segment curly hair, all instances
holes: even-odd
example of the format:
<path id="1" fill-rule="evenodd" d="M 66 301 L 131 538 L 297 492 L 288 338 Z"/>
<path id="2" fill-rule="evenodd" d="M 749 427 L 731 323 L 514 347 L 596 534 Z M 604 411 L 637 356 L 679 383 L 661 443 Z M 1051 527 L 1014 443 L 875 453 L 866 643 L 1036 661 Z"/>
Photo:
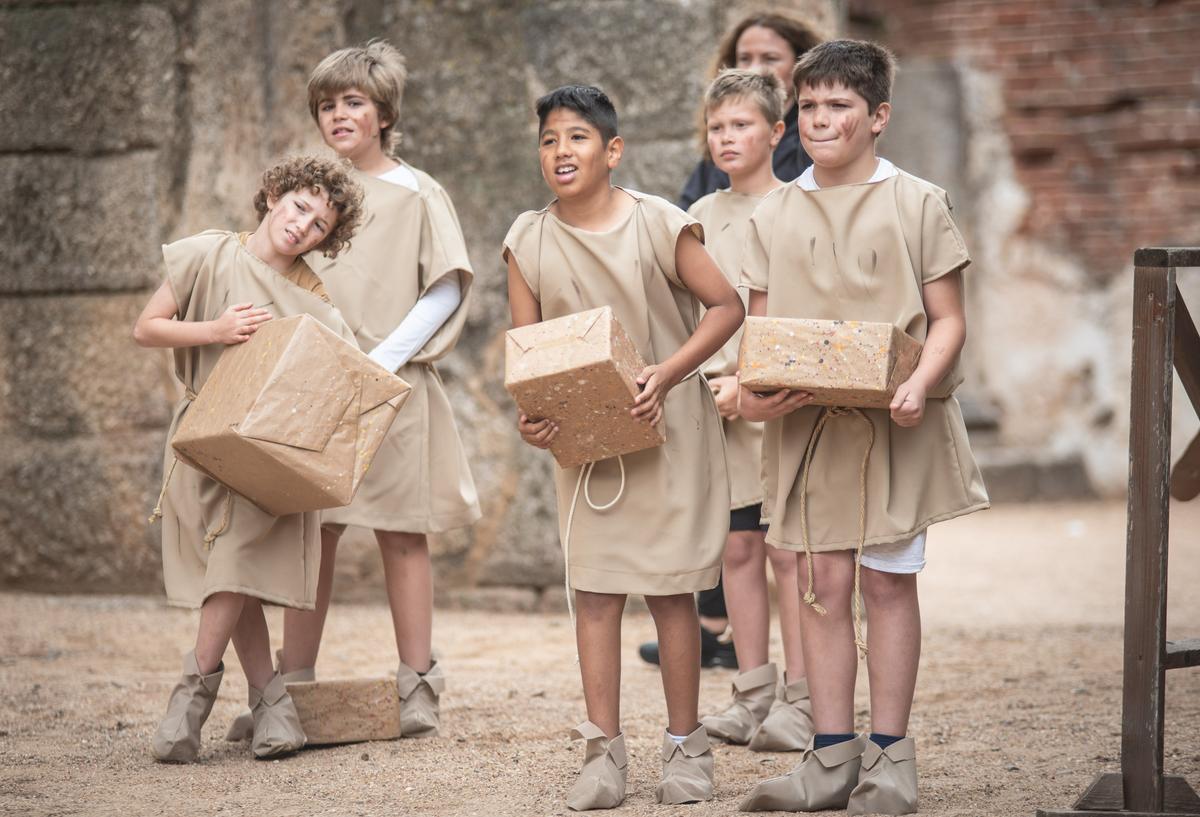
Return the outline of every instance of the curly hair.
<path id="1" fill-rule="evenodd" d="M 360 225 L 363 214 L 363 190 L 350 174 L 349 162 L 308 156 L 288 157 L 263 173 L 262 185 L 253 200 L 255 209 L 260 220 L 265 217 L 268 210 L 268 199 L 277 200 L 289 192 L 300 189 L 308 189 L 315 193 L 323 193 L 339 217 L 327 236 L 315 248 L 331 259 L 350 245 L 350 240 Z"/>
<path id="2" fill-rule="evenodd" d="M 381 146 L 385 154 L 394 155 L 399 146 L 400 133 L 397 127 L 407 73 L 405 57 L 386 40 L 372 39 L 364 45 L 344 48 L 326 56 L 312 71 L 307 86 L 309 108 L 313 121 L 318 121 L 320 103 L 325 99 L 353 88 L 364 92 L 377 107 L 380 120 L 389 123 L 381 128 Z"/>

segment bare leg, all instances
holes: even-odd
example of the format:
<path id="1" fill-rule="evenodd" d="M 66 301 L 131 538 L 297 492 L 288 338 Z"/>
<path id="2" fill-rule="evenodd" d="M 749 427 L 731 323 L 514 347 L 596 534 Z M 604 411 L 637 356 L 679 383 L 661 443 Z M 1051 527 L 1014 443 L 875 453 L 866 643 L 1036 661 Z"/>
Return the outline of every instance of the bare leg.
<path id="1" fill-rule="evenodd" d="M 269 634 L 261 602 L 257 598 L 245 597 L 243 608 L 232 638 L 237 653 L 249 685 L 261 691 L 265 688 L 275 674 L 275 670 L 271 659 Z"/>
<path id="2" fill-rule="evenodd" d="M 864 568 L 860 574 L 868 623 L 868 650 L 867 661 L 870 689 L 872 730 L 884 734 L 901 736 L 906 734 L 917 676 L 921 644 L 921 626 L 916 574 L 896 574 Z"/>
<path id="3" fill-rule="evenodd" d="M 201 606 L 200 619 L 195 647 L 196 662 L 201 673 L 205 675 L 215 672 L 220 663 L 237 626 L 246 598 L 242 594 L 227 592 L 219 592 L 208 596 Z"/>
<path id="4" fill-rule="evenodd" d="M 808 672 L 808 682 L 812 702 L 815 732 L 826 734 L 844 734 L 854 732 L 853 698 L 857 665 L 857 649 L 855 645 L 850 604 L 854 569 L 853 554 L 847 551 L 813 554 L 815 582 L 814 588 L 818 602 L 828 611 L 823 617 L 807 604 L 801 604 L 800 619 L 803 651 Z M 800 552 L 797 557 L 800 574 L 799 584 L 801 593 L 807 588 L 805 556 Z"/>
<path id="5" fill-rule="evenodd" d="M 798 582 L 797 560 L 794 552 L 765 545 L 767 557 L 770 561 L 776 584 L 780 629 L 785 661 L 787 683 L 793 683 L 806 676 L 800 622 L 800 592 Z"/>
<path id="6" fill-rule="evenodd" d="M 577 616 L 576 623 L 577 648 L 588 719 L 599 727 L 610 739 L 620 733 L 621 619 L 626 600 L 625 594 L 605 594 L 576 590 L 575 599 Z M 693 634 L 698 644 L 698 628 Z M 693 627 L 696 627 L 693 610 Z"/>
<path id="7" fill-rule="evenodd" d="M 655 622 L 660 650 L 661 672 L 668 713 L 668 732 L 681 737 L 689 734 L 698 727 L 698 711 L 700 652 L 698 620 L 693 594 L 678 594 L 669 596 L 646 596 L 646 602 Z"/>
<path id="8" fill-rule="evenodd" d="M 731 531 L 727 537 L 723 563 L 723 580 L 726 603 L 733 629 L 733 638 L 738 660 L 739 672 L 747 672 L 768 663 L 769 653 L 769 608 L 765 570 L 765 535 L 757 531 Z"/>
<path id="9" fill-rule="evenodd" d="M 321 554 L 315 610 L 309 611 L 287 608 L 284 613 L 284 631 L 282 653 L 279 671 L 284 674 L 302 669 L 308 669 L 315 666 L 331 599 L 337 547 L 341 534 L 323 527 L 320 532 L 321 538 Z"/>
<path id="10" fill-rule="evenodd" d="M 417 672 L 427 672 L 431 665 L 433 587 L 431 559 L 425 534 L 376 530 L 375 534 L 379 544 L 384 567 L 385 579 L 399 657 L 402 662 Z"/>

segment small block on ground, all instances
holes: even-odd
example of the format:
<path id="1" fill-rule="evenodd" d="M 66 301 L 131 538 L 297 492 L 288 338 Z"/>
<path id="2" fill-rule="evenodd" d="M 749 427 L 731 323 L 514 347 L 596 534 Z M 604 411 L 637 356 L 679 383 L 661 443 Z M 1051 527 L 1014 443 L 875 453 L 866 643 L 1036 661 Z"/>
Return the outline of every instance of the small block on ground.
<path id="1" fill-rule="evenodd" d="M 310 745 L 320 745 L 396 739 L 401 736 L 399 701 L 395 679 L 390 677 L 364 679 L 350 679 L 292 683 L 286 686 L 292 697 Z"/>

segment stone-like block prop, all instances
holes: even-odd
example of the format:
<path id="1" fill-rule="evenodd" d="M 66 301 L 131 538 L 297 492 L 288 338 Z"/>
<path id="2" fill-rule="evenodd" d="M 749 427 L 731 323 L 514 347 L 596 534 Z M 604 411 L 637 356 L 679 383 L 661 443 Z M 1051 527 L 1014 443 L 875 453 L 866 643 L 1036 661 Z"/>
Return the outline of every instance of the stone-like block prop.
<path id="1" fill-rule="evenodd" d="M 880 408 L 888 407 L 897 387 L 912 375 L 920 356 L 922 344 L 890 323 L 798 319 L 768 317 L 747 317 L 739 353 L 739 383 L 753 391 L 762 392 L 790 389 L 811 392 L 816 405 Z"/>
<path id="2" fill-rule="evenodd" d="M 266 322 L 245 344 L 227 347 L 177 429 L 171 443 L 178 457 L 250 500 L 268 513 L 280 515 L 349 505 L 388 429 L 411 391 L 411 386 L 307 314 Z"/>
<path id="3" fill-rule="evenodd" d="M 509 330 L 506 337 L 505 386 L 521 411 L 532 420 L 550 419 L 560 427 L 550 450 L 561 467 L 568 468 L 664 444 L 666 438 L 663 423 L 653 427 L 629 414 L 640 388 L 635 380 L 646 364 L 611 311 L 607 306 Z"/>
<path id="4" fill-rule="evenodd" d="M 400 703 L 395 677 L 337 680 L 289 683 L 287 689 L 295 704 L 300 721 L 307 737 L 307 745 L 323 745 L 397 739 L 401 737 Z"/>

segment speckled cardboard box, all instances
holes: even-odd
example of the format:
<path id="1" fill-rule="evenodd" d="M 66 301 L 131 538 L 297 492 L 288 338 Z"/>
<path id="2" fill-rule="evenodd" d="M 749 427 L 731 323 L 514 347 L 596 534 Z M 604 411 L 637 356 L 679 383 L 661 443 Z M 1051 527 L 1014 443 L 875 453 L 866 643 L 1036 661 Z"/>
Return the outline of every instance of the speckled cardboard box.
<path id="1" fill-rule="evenodd" d="M 396 679 L 392 677 L 335 680 L 289 683 L 287 689 L 293 700 L 309 745 L 324 745 L 401 738 L 400 708 Z"/>
<path id="2" fill-rule="evenodd" d="M 375 453 L 412 388 L 307 314 L 268 321 L 246 343 L 227 347 L 171 439 L 178 459 L 202 471 L 275 516 L 349 505 Z"/>
<path id="3" fill-rule="evenodd" d="M 814 395 L 814 404 L 887 409 L 897 387 L 912 375 L 921 352 L 921 343 L 889 323 L 795 319 L 768 317 L 747 317 L 739 353 L 739 379 L 741 384 L 756 392 L 790 389 L 809 391 Z"/>
<path id="4" fill-rule="evenodd" d="M 522 412 L 532 419 L 548 418 L 559 424 L 559 432 L 550 449 L 561 467 L 567 468 L 661 445 L 666 441 L 663 422 L 656 427 L 633 418 L 629 413 L 639 389 L 635 378 L 646 365 L 608 306 L 518 328 L 507 332 L 505 386 Z"/>

